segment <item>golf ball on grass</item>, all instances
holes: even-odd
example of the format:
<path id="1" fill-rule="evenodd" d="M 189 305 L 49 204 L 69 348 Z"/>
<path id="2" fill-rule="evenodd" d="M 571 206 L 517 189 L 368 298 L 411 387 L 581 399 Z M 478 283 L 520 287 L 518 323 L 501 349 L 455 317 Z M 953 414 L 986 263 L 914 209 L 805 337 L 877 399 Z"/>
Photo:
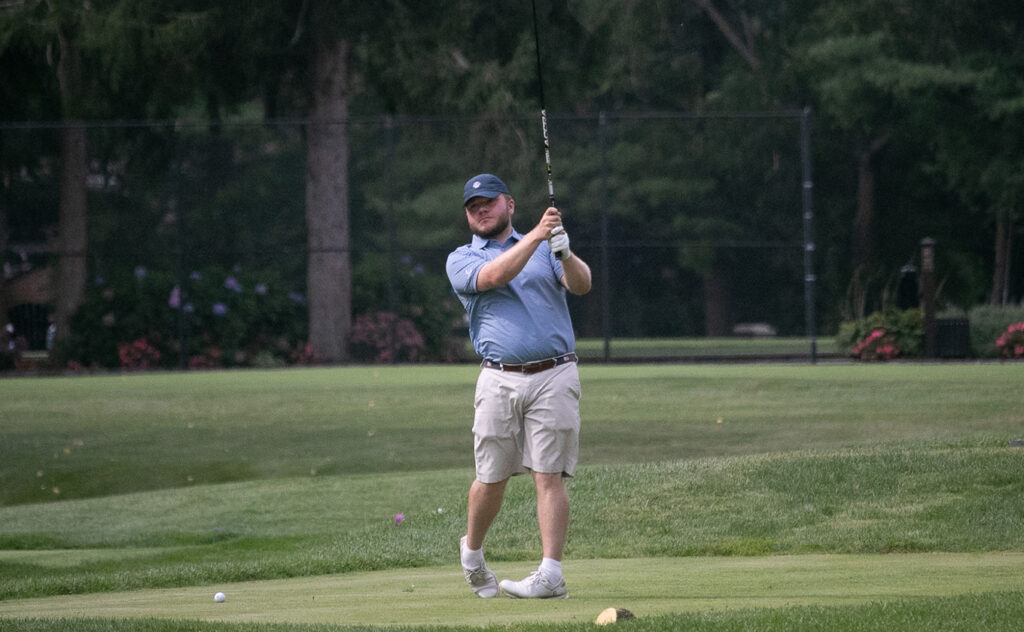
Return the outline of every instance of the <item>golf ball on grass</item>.
<path id="1" fill-rule="evenodd" d="M 218 603 L 220 603 L 225 601 L 226 597 L 225 593 L 221 592 L 217 592 L 214 596 L 214 601 Z"/>

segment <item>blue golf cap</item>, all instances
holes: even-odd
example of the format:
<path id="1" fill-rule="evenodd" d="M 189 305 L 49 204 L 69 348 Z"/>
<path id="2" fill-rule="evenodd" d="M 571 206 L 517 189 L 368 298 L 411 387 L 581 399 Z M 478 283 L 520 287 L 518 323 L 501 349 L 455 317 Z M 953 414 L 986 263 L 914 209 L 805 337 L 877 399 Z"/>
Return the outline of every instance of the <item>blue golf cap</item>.
<path id="1" fill-rule="evenodd" d="M 464 196 L 463 200 L 464 204 L 474 197 L 496 198 L 500 194 L 509 194 L 509 190 L 503 181 L 496 176 L 489 174 L 480 174 L 467 181 L 464 187 Z"/>

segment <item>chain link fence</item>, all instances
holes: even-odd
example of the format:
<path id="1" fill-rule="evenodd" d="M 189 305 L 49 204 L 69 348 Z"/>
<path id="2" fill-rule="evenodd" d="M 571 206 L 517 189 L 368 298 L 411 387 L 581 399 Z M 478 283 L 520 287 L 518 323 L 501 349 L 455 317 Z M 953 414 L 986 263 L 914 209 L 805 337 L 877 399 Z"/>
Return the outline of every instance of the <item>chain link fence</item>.
<path id="1" fill-rule="evenodd" d="M 575 251 L 594 271 L 594 291 L 569 300 L 583 356 L 603 360 L 738 354 L 816 356 L 814 242 L 808 113 L 799 111 L 722 116 L 646 115 L 549 116 L 554 191 Z M 136 331 L 152 328 L 179 366 L 188 366 L 221 325 L 209 318 L 217 309 L 274 312 L 257 328 L 231 334 L 272 347 L 286 345 L 294 355 L 304 335 L 307 246 L 305 214 L 305 121 L 88 123 L 88 272 L 90 301 L 116 303 L 134 283 L 135 296 L 112 317 L 102 304 L 80 312 L 76 327 L 98 332 L 134 318 Z M 515 118 L 373 117 L 343 120 L 349 138 L 348 208 L 354 316 L 391 313 L 412 324 L 424 340 L 417 360 L 470 360 L 461 311 L 443 275 L 446 254 L 470 238 L 459 198 L 464 180 L 478 172 L 496 173 L 508 183 L 517 201 L 514 225 L 525 233 L 548 205 L 539 115 Z M 54 266 L 63 251 L 58 233 L 60 124 L 0 125 L 0 165 L 3 169 L 4 279 L 0 301 L 11 330 L 29 349 L 46 350 L 55 293 Z"/>

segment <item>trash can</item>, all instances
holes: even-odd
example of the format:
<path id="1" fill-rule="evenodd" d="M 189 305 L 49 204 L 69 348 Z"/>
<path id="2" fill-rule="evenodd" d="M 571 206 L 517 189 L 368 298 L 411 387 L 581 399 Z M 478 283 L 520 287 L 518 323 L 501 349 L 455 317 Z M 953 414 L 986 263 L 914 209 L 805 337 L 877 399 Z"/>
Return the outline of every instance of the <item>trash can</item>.
<path id="1" fill-rule="evenodd" d="M 935 324 L 935 352 L 937 358 L 967 358 L 970 354 L 970 335 L 968 319 L 956 318 L 954 319 L 936 319 Z"/>

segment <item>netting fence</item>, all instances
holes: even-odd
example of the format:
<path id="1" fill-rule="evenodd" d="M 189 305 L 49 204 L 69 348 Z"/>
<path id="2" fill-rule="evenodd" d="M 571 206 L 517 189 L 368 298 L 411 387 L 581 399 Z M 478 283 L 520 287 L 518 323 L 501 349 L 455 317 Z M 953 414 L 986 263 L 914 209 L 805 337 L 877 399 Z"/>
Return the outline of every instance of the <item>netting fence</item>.
<path id="1" fill-rule="evenodd" d="M 575 252 L 592 266 L 595 289 L 585 297 L 569 297 L 582 354 L 604 360 L 713 354 L 726 338 L 761 336 L 768 346 L 737 346 L 735 353 L 817 355 L 810 119 L 806 110 L 711 116 L 672 113 L 637 115 L 549 115 L 554 190 Z M 87 123 L 88 278 L 94 294 L 114 279 L 160 279 L 167 294 L 134 316 L 162 329 L 185 365 L 185 337 L 201 336 L 217 303 L 216 288 L 254 309 L 275 309 L 273 324 L 300 340 L 305 326 L 307 242 L 305 214 L 306 121 Z M 462 183 L 476 172 L 496 173 L 508 183 L 517 201 L 514 225 L 525 233 L 548 205 L 539 115 L 514 118 L 370 117 L 340 121 L 348 135 L 349 254 L 352 262 L 353 315 L 389 312 L 408 318 L 430 342 L 425 359 L 468 359 L 461 310 L 443 276 L 446 254 L 470 238 L 460 200 Z M 36 349 L 46 348 L 55 287 L 52 269 L 62 252 L 58 229 L 60 124 L 9 124 L 0 126 L 0 163 L 4 171 L 2 210 L 6 218 L 3 300 L 8 322 Z M 271 305 L 265 297 L 275 292 L 288 299 Z M 665 341 L 686 339 L 697 343 L 681 348 Z M 92 320 L 112 317 L 98 308 Z M 796 341 L 781 347 L 770 339 Z"/>

